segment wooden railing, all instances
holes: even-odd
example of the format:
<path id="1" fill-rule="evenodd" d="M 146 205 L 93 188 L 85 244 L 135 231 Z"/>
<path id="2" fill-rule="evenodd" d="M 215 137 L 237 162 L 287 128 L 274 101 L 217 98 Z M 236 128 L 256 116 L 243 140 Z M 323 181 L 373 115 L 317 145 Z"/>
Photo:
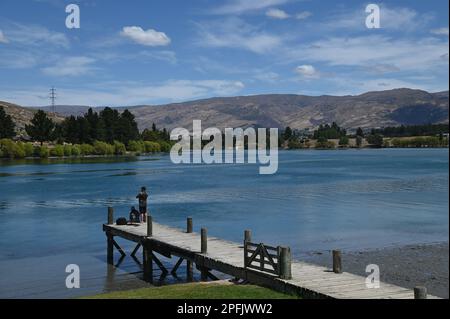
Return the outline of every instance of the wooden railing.
<path id="1" fill-rule="evenodd" d="M 291 270 L 291 253 L 289 247 L 274 247 L 266 245 L 262 243 L 258 244 L 251 242 L 251 233 L 247 230 L 244 234 L 244 267 L 247 269 L 253 269 L 275 275 L 283 279 L 292 279 Z"/>
<path id="2" fill-rule="evenodd" d="M 255 269 L 261 271 L 273 274 L 280 276 L 280 263 L 279 265 L 281 251 L 281 247 L 273 247 L 262 244 L 264 243 L 257 244 L 246 241 L 244 243 L 244 262 L 245 268 Z"/>

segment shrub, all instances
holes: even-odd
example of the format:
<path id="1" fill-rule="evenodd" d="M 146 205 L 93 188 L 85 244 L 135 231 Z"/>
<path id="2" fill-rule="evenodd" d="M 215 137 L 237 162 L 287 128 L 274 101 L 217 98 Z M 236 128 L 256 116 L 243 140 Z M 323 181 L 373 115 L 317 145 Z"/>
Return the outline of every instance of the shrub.
<path id="1" fill-rule="evenodd" d="M 81 153 L 80 146 L 78 145 L 72 145 L 71 152 L 72 152 L 72 156 L 79 156 Z"/>
<path id="2" fill-rule="evenodd" d="M 113 143 L 114 149 L 114 154 L 117 155 L 125 155 L 126 153 L 126 148 L 124 144 L 118 141 L 114 141 L 114 145 Z"/>
<path id="3" fill-rule="evenodd" d="M 80 145 L 80 151 L 81 155 L 85 155 L 83 156 L 89 155 L 93 155 L 95 152 L 94 147 L 92 145 L 88 144 L 84 144 Z"/>
<path id="4" fill-rule="evenodd" d="M 14 158 L 24 158 L 26 156 L 25 149 L 25 144 L 22 142 L 17 142 L 19 143 L 15 143 L 14 150 Z"/>
<path id="5" fill-rule="evenodd" d="M 360 148 L 362 146 L 363 142 L 363 137 L 359 135 L 356 137 L 356 147 Z"/>
<path id="6" fill-rule="evenodd" d="M 170 152 L 170 151 L 172 147 L 173 146 L 169 143 L 164 141 L 160 141 L 162 142 L 159 142 L 160 146 L 160 152 Z"/>
<path id="7" fill-rule="evenodd" d="M 114 146 L 100 141 L 96 141 L 93 146 L 94 148 L 94 153 L 97 155 L 113 155 L 115 151 Z"/>
<path id="8" fill-rule="evenodd" d="M 316 148 L 321 149 L 334 149 L 336 146 L 334 142 L 332 141 L 327 141 L 329 140 L 324 141 L 320 141 L 318 140 L 316 144 Z"/>
<path id="9" fill-rule="evenodd" d="M 32 143 L 25 143 L 24 146 L 25 156 L 28 157 L 32 157 L 34 154 L 34 148 Z"/>
<path id="10" fill-rule="evenodd" d="M 135 152 L 140 153 L 145 151 L 145 147 L 144 142 L 140 141 L 131 141 L 128 143 L 128 147 L 127 149 L 132 152 Z"/>
<path id="11" fill-rule="evenodd" d="M 24 144 L 22 143 L 16 143 L 13 141 L 9 139 L 4 139 L 0 140 L 0 148 L 2 151 L 2 157 L 13 158 L 23 158 L 25 157 L 25 153 Z"/>
<path id="12" fill-rule="evenodd" d="M 145 152 L 148 153 L 152 153 L 159 152 L 161 151 L 161 147 L 159 143 L 155 142 L 147 141 L 145 143 L 144 141 L 145 148 Z"/>
<path id="13" fill-rule="evenodd" d="M 2 157 L 8 158 L 6 157 L 12 158 L 13 156 L 13 151 L 14 145 L 13 147 L 14 142 L 12 140 L 8 139 L 1 139 L 0 142 L 0 148 L 2 151 Z"/>
<path id="14" fill-rule="evenodd" d="M 62 145 L 58 144 L 59 145 L 55 145 L 50 151 L 50 155 L 56 157 L 63 157 L 64 155 L 64 147 Z"/>
<path id="15" fill-rule="evenodd" d="M 382 147 L 383 145 L 383 137 L 381 135 L 377 134 L 372 135 L 372 134 L 368 136 L 367 137 L 366 139 L 369 144 L 375 147 Z"/>
<path id="16" fill-rule="evenodd" d="M 34 152 L 35 156 L 42 158 L 48 158 L 49 154 L 49 150 L 47 146 L 43 145 L 44 146 L 39 146 L 35 147 Z"/>
<path id="17" fill-rule="evenodd" d="M 64 145 L 64 156 L 68 157 L 72 155 L 72 145 Z"/>
<path id="18" fill-rule="evenodd" d="M 395 147 L 402 148 L 411 148 L 434 147 L 440 147 L 445 146 L 447 145 L 446 141 L 442 141 L 437 137 L 414 137 L 416 138 L 409 139 L 405 139 L 395 138 L 391 140 L 391 144 Z"/>
<path id="19" fill-rule="evenodd" d="M 339 146 L 348 146 L 349 142 L 349 140 L 348 136 L 342 136 L 339 140 Z"/>

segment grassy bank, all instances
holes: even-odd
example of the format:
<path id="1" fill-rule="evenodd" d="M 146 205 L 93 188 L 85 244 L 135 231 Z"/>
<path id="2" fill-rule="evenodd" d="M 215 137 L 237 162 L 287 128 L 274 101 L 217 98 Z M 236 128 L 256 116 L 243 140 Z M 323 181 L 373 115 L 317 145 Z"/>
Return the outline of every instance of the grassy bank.
<path id="1" fill-rule="evenodd" d="M 252 285 L 237 285 L 224 282 L 211 282 L 209 283 L 194 283 L 145 288 L 126 291 L 121 291 L 90 296 L 83 299 L 296 299 L 296 297 L 276 292 L 272 290 Z"/>

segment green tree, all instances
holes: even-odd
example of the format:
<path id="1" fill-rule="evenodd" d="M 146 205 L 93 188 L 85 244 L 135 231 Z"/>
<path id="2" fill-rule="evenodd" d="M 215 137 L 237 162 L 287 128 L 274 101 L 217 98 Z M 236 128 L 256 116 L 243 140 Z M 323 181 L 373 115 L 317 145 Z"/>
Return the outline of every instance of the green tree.
<path id="1" fill-rule="evenodd" d="M 291 139 L 293 134 L 292 130 L 289 126 L 285 128 L 284 135 L 284 140 L 288 140 Z"/>
<path id="2" fill-rule="evenodd" d="M 349 142 L 349 140 L 348 136 L 342 136 L 339 141 L 339 145 L 342 146 L 348 146 Z"/>
<path id="3" fill-rule="evenodd" d="M 48 141 L 52 139 L 53 133 L 55 127 L 55 123 L 51 119 L 47 117 L 47 115 L 44 111 L 40 110 L 34 115 L 30 125 L 26 125 L 25 129 L 27 133 L 32 139 L 41 143 L 41 146 L 44 141 Z"/>
<path id="4" fill-rule="evenodd" d="M 72 144 L 79 143 L 79 128 L 77 120 L 74 116 L 70 116 L 64 120 L 61 126 L 62 126 L 62 133 L 64 141 Z"/>
<path id="5" fill-rule="evenodd" d="M 89 124 L 89 136 L 91 141 L 98 140 L 104 140 L 104 128 L 103 124 L 105 124 L 101 120 L 97 112 L 94 112 L 92 108 L 91 107 L 85 115 L 85 117 Z"/>
<path id="6" fill-rule="evenodd" d="M 356 140 L 356 145 L 359 149 L 362 145 L 363 141 L 363 137 L 359 135 L 357 135 Z"/>
<path id="7" fill-rule="evenodd" d="M 356 136 L 364 137 L 364 133 L 361 127 L 358 127 L 357 131 L 356 132 Z"/>
<path id="8" fill-rule="evenodd" d="M 383 145 L 383 137 L 380 135 L 378 134 L 374 134 L 376 135 L 368 135 L 366 139 L 369 144 L 375 147 L 382 147 Z"/>
<path id="9" fill-rule="evenodd" d="M 114 140 L 118 139 L 116 133 L 120 115 L 119 116 L 119 112 L 108 107 L 105 108 L 105 109 L 100 112 L 100 119 L 104 128 L 104 135 L 102 139 L 102 141 L 108 142 L 113 144 Z"/>
<path id="10" fill-rule="evenodd" d="M 123 111 L 118 120 L 116 126 L 115 136 L 117 140 L 125 144 L 132 140 L 136 140 L 139 136 L 139 132 L 135 118 L 133 114 L 127 110 Z"/>
<path id="11" fill-rule="evenodd" d="M 11 116 L 6 114 L 4 110 L 3 106 L 0 106 L 0 139 L 5 138 L 12 138 L 16 135 L 15 128 L 15 124 L 13 121 Z"/>

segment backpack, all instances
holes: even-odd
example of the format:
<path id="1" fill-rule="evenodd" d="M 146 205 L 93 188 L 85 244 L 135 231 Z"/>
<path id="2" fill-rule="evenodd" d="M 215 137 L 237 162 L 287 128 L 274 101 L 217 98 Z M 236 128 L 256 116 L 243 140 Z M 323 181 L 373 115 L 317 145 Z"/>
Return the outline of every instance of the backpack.
<path id="1" fill-rule="evenodd" d="M 116 222 L 117 225 L 127 225 L 127 221 L 126 218 L 122 217 L 121 217 L 117 219 Z"/>

